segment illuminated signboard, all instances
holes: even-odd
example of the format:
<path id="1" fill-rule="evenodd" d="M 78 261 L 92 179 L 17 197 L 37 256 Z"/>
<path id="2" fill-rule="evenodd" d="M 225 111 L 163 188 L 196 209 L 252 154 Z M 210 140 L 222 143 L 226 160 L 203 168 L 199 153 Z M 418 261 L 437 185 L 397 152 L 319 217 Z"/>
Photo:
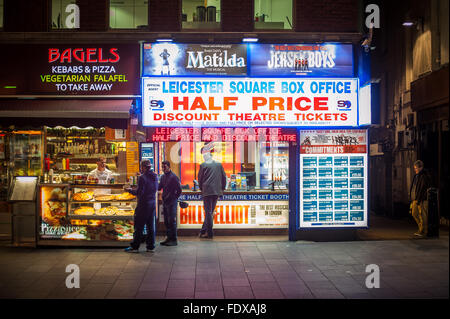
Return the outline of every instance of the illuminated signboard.
<path id="1" fill-rule="evenodd" d="M 105 44 L 97 45 L 63 44 L 37 44 L 9 45 L 0 48 L 11 57 L 0 72 L 1 83 L 5 85 L 14 85 L 15 90 L 0 90 L 0 94 L 34 94 L 38 93 L 56 95 L 139 95 L 139 89 L 139 44 Z"/>
<path id="2" fill-rule="evenodd" d="M 143 78 L 142 88 L 143 102 L 143 125 L 156 127 L 193 126 L 220 127 L 243 127 L 326 126 L 357 126 L 358 100 L 358 79 L 304 79 L 297 81 L 276 78 L 244 79 L 210 78 L 206 79 L 186 78 Z"/>
<path id="3" fill-rule="evenodd" d="M 306 130 L 300 132 L 300 222 L 300 228 L 324 228 L 367 227 L 368 208 L 367 197 L 368 182 L 367 161 L 367 130 Z"/>
<path id="4" fill-rule="evenodd" d="M 201 128 L 148 128 L 148 140 L 154 142 L 184 141 L 189 142 L 217 142 L 221 141 L 226 142 L 230 142 L 234 141 L 239 142 L 257 142 L 266 141 L 271 142 L 275 141 L 294 142 L 296 141 L 296 131 L 291 129 L 273 128 L 208 128 L 205 127 Z"/>
<path id="5" fill-rule="evenodd" d="M 214 228 L 219 229 L 258 228 L 268 228 L 287 229 L 289 218 L 289 196 L 286 194 L 239 194 L 233 195 L 227 194 L 220 197 L 215 209 L 214 222 Z M 189 203 L 189 207 L 184 209 L 179 208 L 178 213 L 177 221 L 179 229 L 200 229 L 204 220 L 204 210 L 202 201 L 200 195 L 189 195 L 183 194 L 180 199 Z"/>
<path id="6" fill-rule="evenodd" d="M 291 44 L 287 45 L 275 44 L 249 44 L 249 53 L 251 57 L 250 76 L 293 77 L 353 77 L 353 50 L 351 44 Z"/>
<path id="7" fill-rule="evenodd" d="M 143 43 L 143 63 L 142 76 L 217 76 L 221 75 L 228 76 L 243 76 L 247 75 L 247 46 L 244 44 L 191 44 L 169 43 Z"/>

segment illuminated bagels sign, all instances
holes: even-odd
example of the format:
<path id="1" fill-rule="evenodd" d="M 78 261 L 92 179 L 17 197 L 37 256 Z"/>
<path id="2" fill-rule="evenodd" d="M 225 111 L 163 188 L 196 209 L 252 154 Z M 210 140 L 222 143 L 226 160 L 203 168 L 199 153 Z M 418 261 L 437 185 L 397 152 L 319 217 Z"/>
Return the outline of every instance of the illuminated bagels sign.
<path id="1" fill-rule="evenodd" d="M 227 126 L 240 127 L 258 127 L 309 126 L 313 127 L 322 126 L 357 126 L 358 96 L 358 79 L 302 79 L 296 80 L 275 78 L 253 79 L 236 79 L 214 78 L 203 79 L 191 78 L 144 78 L 142 83 L 143 93 L 143 122 L 144 126 L 163 127 L 177 127 L 199 125 L 209 127 L 223 127 Z"/>

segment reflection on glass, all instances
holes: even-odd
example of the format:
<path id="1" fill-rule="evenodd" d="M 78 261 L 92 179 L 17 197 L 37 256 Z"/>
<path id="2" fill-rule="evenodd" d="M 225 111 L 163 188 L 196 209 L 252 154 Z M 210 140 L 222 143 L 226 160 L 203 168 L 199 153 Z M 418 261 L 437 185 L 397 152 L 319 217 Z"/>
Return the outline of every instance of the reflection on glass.
<path id="1" fill-rule="evenodd" d="M 289 175 L 288 158 L 289 143 L 285 142 L 213 142 L 213 160 L 222 163 L 228 180 L 227 186 L 227 190 L 278 189 L 287 189 Z M 160 149 L 159 166 L 164 159 L 170 161 L 172 170 L 180 179 L 183 189 L 192 190 L 201 164 L 203 160 L 200 150 L 207 143 L 203 142 L 168 142 L 164 143 L 160 143 Z"/>
<path id="2" fill-rule="evenodd" d="M 134 29 L 148 26 L 148 0 L 110 0 L 110 27 L 120 29 Z"/>

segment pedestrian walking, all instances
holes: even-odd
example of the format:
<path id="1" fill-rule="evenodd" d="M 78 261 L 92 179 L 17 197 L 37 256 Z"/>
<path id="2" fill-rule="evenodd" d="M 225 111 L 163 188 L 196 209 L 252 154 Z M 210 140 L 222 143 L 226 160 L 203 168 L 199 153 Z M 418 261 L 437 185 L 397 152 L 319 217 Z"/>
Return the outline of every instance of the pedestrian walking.
<path id="1" fill-rule="evenodd" d="M 143 160 L 140 165 L 141 169 L 141 175 L 139 176 L 137 189 L 127 188 L 124 189 L 137 197 L 137 204 L 134 216 L 134 231 L 133 240 L 128 248 L 125 249 L 126 252 L 139 252 L 139 247 L 142 241 L 144 226 L 146 227 L 147 231 L 146 246 L 147 252 L 151 251 L 155 248 L 156 216 L 156 194 L 158 186 L 158 181 L 157 176 L 151 169 L 151 164 L 149 160 Z"/>
<path id="2" fill-rule="evenodd" d="M 179 178 L 171 171 L 170 165 L 170 161 L 162 161 L 162 169 L 164 173 L 160 180 L 158 187 L 158 190 L 163 190 L 162 197 L 163 205 L 164 225 L 165 223 L 167 237 L 164 241 L 160 242 L 161 245 L 168 246 L 177 246 L 177 213 L 178 199 L 182 192 Z"/>
<path id="3" fill-rule="evenodd" d="M 414 163 L 414 167 L 415 175 L 412 182 L 410 189 L 410 200 L 411 198 L 410 212 L 415 220 L 418 226 L 418 232 L 414 233 L 414 236 L 421 238 L 422 237 L 426 237 L 428 233 L 428 210 L 427 191 L 431 186 L 431 179 L 429 175 L 424 168 L 424 163 L 419 160 Z"/>
<path id="4" fill-rule="evenodd" d="M 199 235 L 200 238 L 213 238 L 213 223 L 214 211 L 217 203 L 218 197 L 222 195 L 226 187 L 227 178 L 222 164 L 212 159 L 212 154 L 215 150 L 209 146 L 204 146 L 201 150 L 204 160 L 204 161 L 200 166 L 198 177 L 199 186 L 202 193 L 205 215 L 204 222 Z"/>

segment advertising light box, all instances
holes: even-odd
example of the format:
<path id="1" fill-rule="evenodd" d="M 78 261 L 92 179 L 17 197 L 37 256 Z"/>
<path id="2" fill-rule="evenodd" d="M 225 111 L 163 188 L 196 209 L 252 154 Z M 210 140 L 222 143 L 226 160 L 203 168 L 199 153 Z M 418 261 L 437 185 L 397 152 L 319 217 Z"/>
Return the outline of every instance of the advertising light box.
<path id="1" fill-rule="evenodd" d="M 249 54 L 251 58 L 250 72 L 250 76 L 293 77 L 353 77 L 353 49 L 351 44 L 334 44 L 325 43 L 321 44 L 249 44 Z"/>
<path id="2" fill-rule="evenodd" d="M 224 195 L 220 197 L 217 203 L 214 216 L 214 229 L 253 229 L 258 228 L 287 229 L 289 221 L 289 196 L 286 194 L 254 194 L 252 195 L 239 194 L 235 195 Z M 185 208 L 178 208 L 178 214 L 177 221 L 179 229 L 200 229 L 204 221 L 204 210 L 202 201 L 200 195 L 188 195 L 182 194 L 180 199 L 189 203 L 189 207 Z"/>
<path id="3" fill-rule="evenodd" d="M 193 44 L 171 43 L 162 42 L 164 43 L 143 43 L 143 62 L 142 75 L 146 76 L 247 76 L 247 46 L 244 44 Z"/>
<path id="4" fill-rule="evenodd" d="M 143 125 L 155 127 L 181 127 L 185 126 L 226 127 L 274 127 L 295 126 L 324 127 L 343 126 L 352 127 L 358 125 L 358 79 L 306 79 L 296 80 L 277 78 L 240 79 L 226 78 L 210 78 L 206 79 L 190 78 L 143 78 L 142 88 L 143 104 Z"/>
<path id="5" fill-rule="evenodd" d="M 300 135 L 300 224 L 300 228 L 327 228 L 368 227 L 367 217 L 368 207 L 367 198 L 368 194 L 367 145 L 367 130 L 301 130 Z"/>

